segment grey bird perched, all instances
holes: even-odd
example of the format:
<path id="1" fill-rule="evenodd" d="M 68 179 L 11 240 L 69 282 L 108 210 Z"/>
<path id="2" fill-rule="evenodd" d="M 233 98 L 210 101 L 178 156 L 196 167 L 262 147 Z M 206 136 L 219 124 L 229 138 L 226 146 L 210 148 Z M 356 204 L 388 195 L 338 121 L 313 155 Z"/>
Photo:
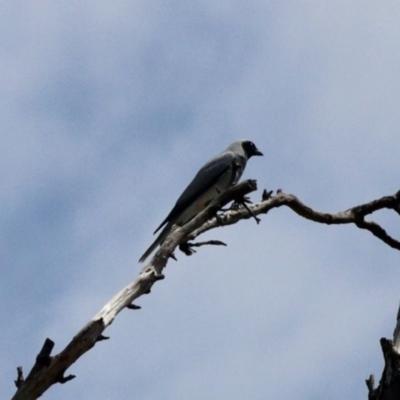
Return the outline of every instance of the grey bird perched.
<path id="1" fill-rule="evenodd" d="M 219 194 L 238 182 L 245 168 L 247 162 L 250 157 L 263 155 L 257 148 L 254 143 L 248 140 L 239 140 L 234 142 L 224 151 L 207 162 L 198 172 L 192 181 L 183 192 L 177 201 L 174 207 L 165 219 L 155 231 L 156 234 L 165 224 L 165 226 L 153 243 L 140 258 L 139 262 L 143 262 L 154 250 L 157 246 L 162 244 L 174 225 L 181 226 L 188 222 L 208 206 Z"/>

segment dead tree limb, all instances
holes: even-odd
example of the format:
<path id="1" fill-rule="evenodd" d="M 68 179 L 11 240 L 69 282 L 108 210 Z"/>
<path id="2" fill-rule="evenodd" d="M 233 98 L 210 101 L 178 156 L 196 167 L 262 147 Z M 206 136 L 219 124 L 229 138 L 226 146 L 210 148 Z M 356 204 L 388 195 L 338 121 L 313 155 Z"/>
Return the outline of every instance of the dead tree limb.
<path id="1" fill-rule="evenodd" d="M 55 343 L 48 338 L 37 357 L 37 361 L 25 381 L 23 377 L 22 368 L 18 366 L 18 377 L 15 382 L 18 388 L 12 400 L 35 400 L 55 383 L 64 383 L 74 378 L 74 375 L 64 376 L 66 370 L 80 357 L 89 350 L 99 341 L 105 338 L 102 333 L 113 321 L 117 314 L 125 308 L 135 309 L 139 306 L 133 305 L 133 301 L 139 297 L 150 292 L 152 286 L 155 282 L 164 278 L 162 272 L 176 247 L 181 243 L 185 242 L 188 235 L 218 212 L 223 206 L 257 189 L 256 180 L 247 180 L 233 187 L 219 196 L 201 213 L 183 227 L 173 231 L 165 241 L 148 265 L 143 268 L 137 278 L 123 289 L 108 302 L 72 340 L 65 349 L 51 358 L 50 353 Z"/>
<path id="2" fill-rule="evenodd" d="M 302 217 L 315 222 L 331 225 L 336 224 L 353 224 L 359 228 L 368 230 L 375 236 L 394 249 L 400 250 L 400 241 L 393 238 L 379 225 L 374 222 L 365 220 L 366 216 L 383 209 L 393 210 L 400 215 L 400 191 L 391 196 L 386 196 L 376 200 L 333 214 L 320 212 L 314 210 L 303 203 L 295 196 L 291 194 L 286 194 L 279 190 L 275 196 L 266 196 L 267 198 L 258 203 L 248 206 L 254 215 L 266 214 L 272 209 L 286 206 Z M 228 211 L 219 217 L 219 222 L 215 217 L 208 221 L 189 235 L 188 239 L 192 240 L 204 232 L 219 226 L 231 225 L 237 223 L 239 220 L 253 217 L 245 208 L 241 209 Z"/>
<path id="3" fill-rule="evenodd" d="M 256 181 L 248 180 L 233 187 L 223 193 L 202 212 L 185 225 L 172 231 L 155 254 L 150 262 L 140 272 L 137 278 L 118 293 L 102 308 L 59 354 L 51 356 L 54 343 L 48 338 L 37 357 L 36 363 L 25 380 L 23 376 L 22 367 L 18 367 L 18 376 L 15 382 L 18 389 L 11 400 L 33 400 L 38 398 L 55 383 L 64 383 L 74 378 L 74 375 L 64 376 L 67 369 L 98 342 L 108 338 L 103 335 L 104 330 L 113 322 L 115 318 L 124 308 L 133 309 L 140 309 L 133 303 L 138 297 L 149 293 L 154 283 L 164 278 L 163 271 L 174 250 L 179 246 L 186 250 L 187 254 L 191 254 L 189 242 L 204 232 L 219 226 L 231 225 L 243 219 L 254 218 L 258 215 L 268 213 L 271 209 L 286 206 L 290 208 L 299 215 L 315 222 L 329 224 L 353 224 L 359 228 L 368 230 L 385 243 L 394 248 L 400 250 L 400 242 L 388 235 L 384 229 L 374 222 L 365 221 L 366 216 L 382 209 L 391 209 L 400 215 L 400 191 L 393 196 L 389 196 L 334 214 L 321 213 L 312 209 L 301 202 L 296 196 L 279 191 L 274 197 L 264 190 L 262 202 L 229 210 L 221 214 L 217 214 L 220 209 L 232 201 L 243 204 L 245 195 L 257 189 Z M 222 244 L 211 241 L 200 244 Z M 399 340 L 396 340 L 396 352 L 398 352 Z M 382 400 L 379 398 L 371 397 L 371 400 Z M 369 386 L 373 387 L 373 382 L 369 382 Z"/>
<path id="4" fill-rule="evenodd" d="M 375 382 L 373 374 L 366 381 L 368 392 L 368 400 L 396 400 L 400 399 L 400 354 L 399 350 L 400 340 L 400 307 L 397 314 L 397 320 L 393 335 L 393 341 L 385 338 L 381 338 L 380 342 L 385 364 L 379 384 L 377 388 L 375 388 Z"/>

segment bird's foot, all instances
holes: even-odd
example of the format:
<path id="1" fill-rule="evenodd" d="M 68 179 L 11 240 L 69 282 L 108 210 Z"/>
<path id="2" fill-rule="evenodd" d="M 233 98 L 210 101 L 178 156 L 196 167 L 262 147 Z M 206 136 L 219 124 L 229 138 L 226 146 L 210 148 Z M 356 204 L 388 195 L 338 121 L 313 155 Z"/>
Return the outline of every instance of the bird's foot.
<path id="1" fill-rule="evenodd" d="M 237 210 L 241 208 L 245 208 L 250 215 L 250 216 L 254 218 L 257 223 L 257 224 L 261 222 L 261 219 L 257 217 L 254 213 L 252 209 L 249 208 L 247 204 L 252 204 L 252 202 L 249 197 L 245 196 L 241 197 L 243 198 L 237 199 L 235 200 L 231 207 L 232 210 Z"/>
<path id="2" fill-rule="evenodd" d="M 248 196 L 244 196 L 240 199 L 238 199 L 234 200 L 230 208 L 230 210 L 237 210 L 241 208 L 245 207 L 246 202 L 247 203 L 251 204 L 252 202 Z"/>

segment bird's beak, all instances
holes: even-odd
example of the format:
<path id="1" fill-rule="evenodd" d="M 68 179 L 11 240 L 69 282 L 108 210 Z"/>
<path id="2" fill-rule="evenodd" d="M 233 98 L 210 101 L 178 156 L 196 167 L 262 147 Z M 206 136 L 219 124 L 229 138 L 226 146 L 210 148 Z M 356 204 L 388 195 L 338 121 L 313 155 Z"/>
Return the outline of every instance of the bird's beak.
<path id="1" fill-rule="evenodd" d="M 256 156 L 263 156 L 263 153 L 257 149 L 256 149 L 253 154 Z"/>

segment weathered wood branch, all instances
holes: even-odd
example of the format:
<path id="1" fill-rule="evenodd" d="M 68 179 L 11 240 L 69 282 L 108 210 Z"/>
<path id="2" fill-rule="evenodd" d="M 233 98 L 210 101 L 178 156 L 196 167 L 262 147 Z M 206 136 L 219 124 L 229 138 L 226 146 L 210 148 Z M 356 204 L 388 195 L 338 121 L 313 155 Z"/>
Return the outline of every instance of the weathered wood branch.
<path id="1" fill-rule="evenodd" d="M 268 195 L 261 202 L 248 206 L 254 215 L 266 214 L 272 209 L 286 206 L 302 217 L 315 222 L 331 225 L 336 224 L 353 224 L 359 228 L 368 230 L 375 236 L 391 247 L 400 250 L 400 241 L 393 238 L 377 223 L 365 220 L 366 216 L 383 209 L 393 210 L 399 215 L 400 203 L 400 191 L 391 196 L 386 196 L 376 200 L 336 213 L 325 213 L 316 211 L 301 202 L 296 196 L 278 191 L 275 196 Z M 239 220 L 251 218 L 252 216 L 245 208 L 237 210 L 229 210 L 217 218 L 213 218 L 205 223 L 189 235 L 188 239 L 193 240 L 199 235 L 218 226 L 223 226 L 237 223 Z"/>
<path id="2" fill-rule="evenodd" d="M 368 400 L 396 400 L 400 399 L 400 355 L 399 351 L 400 333 L 400 307 L 397 314 L 396 326 L 393 335 L 393 341 L 382 337 L 380 340 L 381 347 L 384 358 L 384 367 L 379 385 L 375 389 L 375 380 L 373 374 L 365 381 L 368 389 Z"/>
<path id="3" fill-rule="evenodd" d="M 186 237 L 194 230 L 217 213 L 217 211 L 230 202 L 236 200 L 257 189 L 256 181 L 250 180 L 240 183 L 220 195 L 201 213 L 183 227 L 177 229 L 170 234 L 148 265 L 143 268 L 136 279 L 124 288 L 107 303 L 58 355 L 50 356 L 54 343 L 50 339 L 46 339 L 44 346 L 38 355 L 34 366 L 26 379 L 23 379 L 22 368 L 18 366 L 18 377 L 15 383 L 19 388 L 11 400 L 33 400 L 38 398 L 55 383 L 64 383 L 74 378 L 74 375 L 64 376 L 67 369 L 99 341 L 106 339 L 102 334 L 107 327 L 112 323 L 117 314 L 125 308 L 138 309 L 132 302 L 139 297 L 150 292 L 151 288 L 155 282 L 164 278 L 162 272 L 176 247 L 186 241 Z"/>
<path id="4" fill-rule="evenodd" d="M 218 215 L 217 212 L 224 206 L 232 201 L 242 204 L 245 195 L 257 189 L 256 181 L 248 180 L 237 185 L 223 193 L 202 212 L 187 224 L 174 230 L 167 238 L 148 264 L 141 270 L 137 278 L 118 293 L 102 308 L 59 354 L 51 356 L 54 343 L 48 338 L 37 357 L 36 363 L 25 380 L 23 376 L 22 367 L 18 367 L 18 377 L 15 382 L 18 389 L 12 400 L 33 400 L 38 398 L 55 383 L 64 383 L 74 378 L 73 375 L 64 376 L 67 369 L 98 342 L 109 338 L 102 335 L 104 331 L 124 308 L 133 309 L 140 309 L 132 302 L 143 295 L 149 293 L 154 283 L 164 278 L 163 271 L 174 251 L 179 245 L 188 254 L 192 254 L 191 245 L 186 243 L 204 232 L 216 227 L 230 225 L 235 223 L 242 219 L 252 218 L 261 214 L 267 214 L 271 209 L 286 206 L 290 208 L 300 216 L 316 222 L 328 224 L 354 224 L 359 228 L 368 230 L 382 241 L 394 248 L 400 250 L 400 242 L 389 236 L 382 227 L 373 222 L 365 221 L 365 216 L 382 209 L 391 209 L 400 215 L 400 191 L 393 196 L 389 196 L 334 214 L 321 213 L 312 209 L 301 202 L 296 196 L 284 193 L 280 191 L 274 196 L 265 191 L 261 202 L 237 209 L 232 209 Z M 206 244 L 224 244 L 218 240 L 194 244 L 198 246 Z M 400 340 L 397 334 L 396 349 L 397 353 Z M 373 382 L 369 380 L 369 387 L 373 387 Z M 379 400 L 376 396 L 370 400 Z"/>

